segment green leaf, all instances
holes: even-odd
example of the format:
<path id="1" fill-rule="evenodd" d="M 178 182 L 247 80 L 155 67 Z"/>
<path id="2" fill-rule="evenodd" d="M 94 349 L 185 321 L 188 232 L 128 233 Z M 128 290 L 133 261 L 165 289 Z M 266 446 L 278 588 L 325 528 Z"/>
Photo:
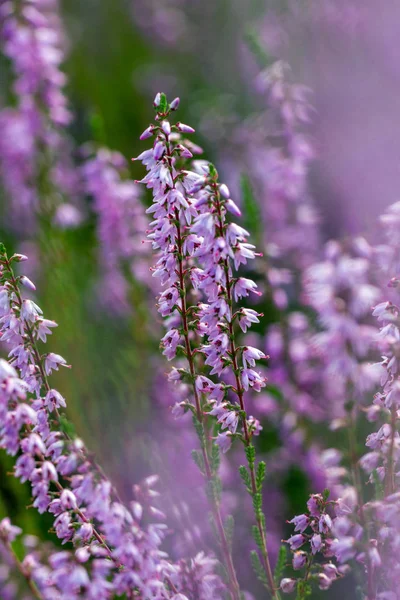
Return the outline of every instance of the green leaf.
<path id="1" fill-rule="evenodd" d="M 327 488 L 325 488 L 322 495 L 323 495 L 323 498 L 324 502 L 328 502 L 327 501 L 330 495 L 330 490 Z"/>
<path id="2" fill-rule="evenodd" d="M 77 436 L 75 428 L 73 424 L 67 419 L 65 415 L 60 415 L 59 422 L 60 430 L 63 432 L 72 439 L 76 438 Z"/>
<path id="3" fill-rule="evenodd" d="M 268 588 L 268 583 L 267 578 L 259 557 L 256 551 L 251 551 L 251 561 L 252 567 L 258 579 Z"/>
<path id="4" fill-rule="evenodd" d="M 204 459 L 202 453 L 198 450 L 192 450 L 191 454 L 194 461 L 203 475 L 205 474 L 205 470 Z"/>
<path id="5" fill-rule="evenodd" d="M 226 519 L 225 526 L 224 525 L 225 533 L 230 548 L 232 548 L 232 544 L 235 524 L 234 519 L 232 515 L 228 515 Z"/>
<path id="6" fill-rule="evenodd" d="M 208 518 L 210 525 L 212 531 L 214 536 L 218 543 L 220 543 L 221 542 L 217 526 L 216 525 L 214 518 L 211 512 L 208 513 Z"/>
<path id="7" fill-rule="evenodd" d="M 257 467 L 256 480 L 257 489 L 260 491 L 262 487 L 262 484 L 265 478 L 266 472 L 266 465 L 264 461 L 260 461 Z"/>
<path id="8" fill-rule="evenodd" d="M 222 488 L 221 482 L 219 478 L 214 477 L 212 480 L 207 482 L 206 489 L 207 496 L 210 501 L 216 503 L 217 505 L 220 501 L 220 499 Z"/>
<path id="9" fill-rule="evenodd" d="M 6 249 L 5 245 L 1 242 L 0 243 L 0 254 L 1 254 L 5 255 L 6 253 Z"/>
<path id="10" fill-rule="evenodd" d="M 251 480 L 250 475 L 246 467 L 242 465 L 242 466 L 239 467 L 239 472 L 241 477 L 249 492 L 251 493 Z"/>
<path id="11" fill-rule="evenodd" d="M 166 93 L 161 93 L 160 96 L 160 103 L 156 110 L 159 112 L 163 112 L 163 113 L 167 112 L 167 108 L 168 104 L 166 95 L 164 94 Z"/>
<path id="12" fill-rule="evenodd" d="M 217 473 L 219 469 L 220 463 L 220 454 L 218 446 L 215 444 L 212 445 L 211 456 L 211 466 L 214 473 Z"/>
<path id="13" fill-rule="evenodd" d="M 259 493 L 255 493 L 253 496 L 253 504 L 254 510 L 257 516 L 261 511 L 262 503 L 262 495 Z"/>
<path id="14" fill-rule="evenodd" d="M 247 46 L 257 62 L 262 69 L 266 68 L 268 66 L 272 63 L 272 58 L 261 43 L 259 38 L 256 32 L 252 27 L 248 27 L 244 35 L 244 40 Z"/>
<path id="15" fill-rule="evenodd" d="M 202 448 L 205 448 L 205 437 L 203 427 L 196 415 L 193 415 L 193 424 L 196 432 L 200 441 Z"/>
<path id="16" fill-rule="evenodd" d="M 254 446 L 250 445 L 245 448 L 245 450 L 246 456 L 249 463 L 249 465 L 254 465 L 255 455 L 255 450 Z"/>
<path id="17" fill-rule="evenodd" d="M 208 166 L 209 168 L 209 173 L 211 178 L 216 179 L 218 178 L 218 174 L 217 170 L 213 164 L 211 163 L 210 162 Z"/>
<path id="18" fill-rule="evenodd" d="M 275 585 L 278 587 L 284 573 L 287 557 L 287 549 L 286 545 L 281 545 L 278 554 L 276 565 L 274 571 L 274 577 Z"/>
<path id="19" fill-rule="evenodd" d="M 311 595 L 312 591 L 312 589 L 310 583 L 303 580 L 299 580 L 298 582 L 297 589 L 297 593 L 296 600 L 306 600 L 307 597 Z"/>
<path id="20" fill-rule="evenodd" d="M 257 525 L 253 525 L 252 527 L 252 531 L 253 537 L 258 547 L 259 547 L 262 551 L 264 546 L 262 537 L 258 528 Z"/>

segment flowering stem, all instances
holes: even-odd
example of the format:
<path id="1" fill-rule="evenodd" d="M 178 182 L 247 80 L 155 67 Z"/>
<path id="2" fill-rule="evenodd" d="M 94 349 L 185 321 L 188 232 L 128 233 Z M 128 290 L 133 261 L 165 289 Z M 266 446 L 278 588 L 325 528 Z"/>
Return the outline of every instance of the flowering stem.
<path id="1" fill-rule="evenodd" d="M 43 386 L 48 393 L 51 389 L 36 342 L 33 334 L 33 330 L 29 323 L 25 320 L 25 325 L 29 343 L 35 358 L 37 368 L 39 369 Z M 3 262 L 9 274 L 9 280 L 16 297 L 16 302 L 20 310 L 22 309 L 22 299 L 17 280 L 15 277 L 10 261 L 4 253 Z M 121 563 L 114 558 L 111 548 L 107 544 L 99 532 L 93 526 L 93 534 L 97 541 L 104 547 L 108 554 L 115 564 L 117 568 L 121 568 Z M 90 523 L 90 521 L 78 507 L 74 510 L 84 523 Z M 55 486 L 61 494 L 64 490 L 64 488 L 58 481 L 54 481 Z M 58 422 L 60 422 L 61 417 L 56 406 L 55 411 Z M 63 432 L 64 436 L 71 442 L 71 437 L 65 432 Z M 39 455 L 42 461 L 45 460 L 43 456 Z M 96 466 L 101 471 L 100 467 Z"/>
<path id="2" fill-rule="evenodd" d="M 11 556 L 14 562 L 16 567 L 26 581 L 29 588 L 34 597 L 38 600 L 44 600 L 42 596 L 37 587 L 30 576 L 26 571 L 23 566 L 13 549 L 11 544 L 8 540 L 3 542 Z"/>
<path id="3" fill-rule="evenodd" d="M 251 493 L 253 501 L 256 522 L 261 542 L 261 552 L 264 566 L 271 594 L 273 598 L 279 599 L 279 593 L 276 589 L 268 551 L 265 524 L 265 518 L 262 512 L 261 506 L 261 491 L 257 485 L 256 473 L 254 456 L 255 452 L 251 439 L 252 437 L 249 431 L 247 420 L 246 408 L 244 398 L 244 389 L 240 377 L 240 371 L 237 358 L 237 353 L 234 326 L 231 318 L 228 325 L 230 344 L 230 352 L 232 360 L 232 366 L 235 378 L 236 386 L 236 392 L 242 414 L 242 421 L 244 436 L 244 443 L 249 452 L 246 452 L 251 481 Z M 226 283 L 226 291 L 227 301 L 231 314 L 233 314 L 232 283 L 229 266 L 228 258 L 224 258 L 224 267 Z M 220 193 L 216 182 L 214 181 L 211 185 L 214 195 L 218 218 L 221 237 L 225 237 L 224 232 L 223 219 L 221 210 Z"/>
<path id="4" fill-rule="evenodd" d="M 43 361 L 38 348 L 31 325 L 26 320 L 25 324 L 26 330 L 31 348 L 35 358 L 35 364 L 39 370 L 43 385 L 47 394 L 51 389 L 44 367 Z M 5 266 L 10 276 L 10 282 L 16 295 L 17 300 L 17 304 L 20 310 L 22 309 L 22 299 L 17 281 L 10 261 L 6 255 L 3 256 Z M 102 467 L 91 457 L 86 456 L 82 449 L 78 451 L 87 459 L 103 478 L 108 479 Z M 61 416 L 57 407 L 54 407 L 54 411 L 59 424 L 61 421 Z M 72 439 L 66 430 L 61 432 L 68 441 L 72 441 Z M 113 489 L 116 498 L 122 505 L 122 501 L 115 487 Z"/>
<path id="5" fill-rule="evenodd" d="M 194 361 L 193 351 L 191 347 L 187 315 L 186 288 L 183 264 L 183 256 L 182 249 L 183 243 L 178 211 L 176 210 L 177 249 L 179 280 L 182 306 L 181 311 L 181 315 L 183 334 L 185 342 L 186 356 L 188 363 L 191 377 L 196 410 L 196 417 L 201 429 L 200 443 L 204 464 L 205 477 L 210 488 L 210 500 L 214 521 L 217 528 L 219 541 L 227 570 L 232 597 L 236 600 L 240 600 L 240 589 L 235 570 L 231 553 L 223 524 L 219 502 L 213 490 L 214 478 L 206 446 L 206 431 L 205 427 L 204 416 L 198 391 L 195 384 L 196 372 Z"/>
<path id="6" fill-rule="evenodd" d="M 359 465 L 356 447 L 355 424 L 353 409 L 351 406 L 348 411 L 349 416 L 348 437 L 349 443 L 350 465 L 353 481 L 354 488 L 357 496 L 357 503 L 359 510 L 360 523 L 366 537 L 366 543 L 367 547 L 366 551 L 367 571 L 367 576 L 368 593 L 367 600 L 375 600 L 376 596 L 373 574 L 373 568 L 369 554 L 370 538 L 367 520 L 364 513 L 364 508 L 361 477 L 360 476 Z"/>

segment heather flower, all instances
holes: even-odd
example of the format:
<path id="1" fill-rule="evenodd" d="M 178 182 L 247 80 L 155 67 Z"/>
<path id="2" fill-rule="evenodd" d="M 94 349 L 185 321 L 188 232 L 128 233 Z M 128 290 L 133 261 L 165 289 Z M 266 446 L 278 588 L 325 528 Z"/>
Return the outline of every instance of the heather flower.
<path id="1" fill-rule="evenodd" d="M 305 565 L 307 561 L 307 555 L 305 552 L 301 551 L 297 551 L 295 552 L 294 552 L 292 564 L 294 569 L 298 570 L 302 569 Z"/>
<path id="2" fill-rule="evenodd" d="M 293 592 L 296 587 L 297 583 L 295 579 L 285 578 L 281 580 L 280 586 L 281 590 L 285 593 L 289 593 Z"/>
<path id="3" fill-rule="evenodd" d="M 289 523 L 293 523 L 295 527 L 295 531 L 299 531 L 301 533 L 308 527 L 309 523 L 309 519 L 307 515 L 303 514 L 293 518 Z"/>
<path id="4" fill-rule="evenodd" d="M 287 542 L 290 546 L 291 550 L 296 550 L 302 546 L 306 541 L 306 537 L 301 534 L 297 534 L 288 538 Z"/>
<path id="5" fill-rule="evenodd" d="M 322 539 L 320 534 L 314 534 L 311 539 L 311 549 L 313 554 L 317 554 L 316 553 L 321 550 L 322 546 Z"/>
<path id="6" fill-rule="evenodd" d="M 9 542 L 13 542 L 15 539 L 22 531 L 19 527 L 12 525 L 10 519 L 7 517 L 0 522 L 0 537 L 5 541 Z"/>
<path id="7" fill-rule="evenodd" d="M 232 434 L 229 430 L 228 432 L 218 433 L 216 440 L 216 444 L 224 454 L 231 448 L 232 442 Z"/>

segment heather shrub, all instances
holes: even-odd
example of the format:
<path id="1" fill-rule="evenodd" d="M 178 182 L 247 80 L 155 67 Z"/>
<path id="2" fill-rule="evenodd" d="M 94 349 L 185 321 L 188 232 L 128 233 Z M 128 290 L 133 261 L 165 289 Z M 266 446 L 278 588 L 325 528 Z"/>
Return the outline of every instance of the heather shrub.
<path id="1" fill-rule="evenodd" d="M 332 88 L 329 77 L 346 82 L 342 64 L 332 57 L 328 41 L 353 51 L 349 65 L 364 47 L 389 71 L 395 56 L 379 33 L 374 4 L 328 2 L 273 5 L 166 2 L 99 2 L 96 16 L 89 5 L 60 5 L 57 0 L 0 0 L 1 64 L 5 70 L 0 85 L 0 354 L 0 597 L 6 600 L 142 599 L 203 600 L 356 598 L 386 600 L 398 599 L 400 529 L 399 448 L 399 322 L 400 203 L 385 179 L 388 203 L 356 217 L 343 203 L 343 190 L 358 194 L 341 161 L 353 159 L 346 147 L 341 157 L 327 153 L 329 141 L 337 148 L 331 122 L 344 127 L 325 95 Z M 327 42 L 320 64 L 327 81 L 311 68 L 309 27 L 317 48 Z M 388 36 L 397 10 L 383 9 L 379 20 Z M 366 178 L 374 188 L 381 175 L 378 155 Z M 381 99 L 390 88 L 383 87 L 374 109 L 384 116 Z M 345 124 L 354 98 L 350 94 L 342 115 Z M 350 130 L 349 147 L 363 154 Z M 360 83 L 351 91 L 357 98 L 364 88 Z"/>

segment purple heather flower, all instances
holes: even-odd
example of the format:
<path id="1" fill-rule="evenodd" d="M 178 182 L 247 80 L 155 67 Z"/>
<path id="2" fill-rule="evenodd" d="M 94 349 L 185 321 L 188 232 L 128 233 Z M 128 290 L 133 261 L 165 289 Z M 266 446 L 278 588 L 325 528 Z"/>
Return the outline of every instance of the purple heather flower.
<path id="1" fill-rule="evenodd" d="M 311 539 L 310 544 L 311 542 L 312 553 L 315 554 L 321 550 L 323 544 L 321 535 L 319 534 L 314 534 Z"/>
<path id="2" fill-rule="evenodd" d="M 238 320 L 240 327 L 245 334 L 248 328 L 254 323 L 259 323 L 258 317 L 262 315 L 253 309 L 248 309 L 242 308 L 239 316 Z"/>
<path id="3" fill-rule="evenodd" d="M 308 516 L 304 514 L 296 516 L 289 523 L 293 523 L 295 527 L 295 531 L 297 531 L 301 533 L 305 532 L 304 531 L 308 526 L 310 521 Z"/>
<path id="4" fill-rule="evenodd" d="M 296 550 L 302 546 L 305 542 L 306 541 L 306 537 L 301 534 L 296 534 L 288 538 L 287 542 L 290 546 L 291 550 Z"/>
<path id="5" fill-rule="evenodd" d="M 36 212 L 41 209 L 40 202 L 41 195 L 36 182 L 43 177 L 42 148 L 46 148 L 46 172 L 48 183 L 58 189 L 58 194 L 75 195 L 78 187 L 70 155 L 70 143 L 63 130 L 71 122 L 71 116 L 64 93 L 66 78 L 60 69 L 64 56 L 63 35 L 57 2 L 41 2 L 34 5 L 27 0 L 18 3 L 13 1 L 4 4 L 1 19 L 1 29 L 4 53 L 10 60 L 14 77 L 13 92 L 16 98 L 15 107 L 0 110 L 0 123 L 3 134 L 0 143 L 0 168 L 3 182 L 11 203 L 8 213 L 9 224 L 21 234 L 30 236 L 36 225 Z"/>
<path id="6" fill-rule="evenodd" d="M 19 527 L 12 525 L 10 520 L 7 516 L 0 521 L 0 537 L 5 541 L 9 542 L 13 542 L 15 539 L 22 531 Z"/>
<path id="7" fill-rule="evenodd" d="M 340 539 L 333 540 L 331 547 L 332 551 L 340 563 L 345 563 L 352 559 L 356 555 L 355 544 L 355 538 L 347 536 Z"/>
<path id="8" fill-rule="evenodd" d="M 307 507 L 311 515 L 315 517 L 320 517 L 320 503 L 322 499 L 320 495 L 316 494 L 313 494 L 307 502 Z"/>
<path id="9" fill-rule="evenodd" d="M 329 533 L 329 532 L 332 528 L 332 520 L 330 516 L 325 513 L 320 516 L 318 524 L 319 532 L 325 534 Z"/>
<path id="10" fill-rule="evenodd" d="M 59 366 L 67 366 L 66 360 L 64 358 L 57 354 L 53 353 L 48 353 L 45 359 L 45 369 L 46 375 L 50 375 L 53 369 L 54 370 L 59 370 Z"/>
<path id="11" fill-rule="evenodd" d="M 240 298 L 248 296 L 250 291 L 261 296 L 260 292 L 256 291 L 257 285 L 252 281 L 246 278 L 240 277 L 236 282 L 234 286 L 234 297 L 237 302 Z"/>
<path id="12" fill-rule="evenodd" d="M 244 390 L 247 391 L 251 386 L 254 390 L 259 392 L 266 384 L 266 378 L 262 376 L 259 372 L 257 372 L 252 369 L 244 368 L 241 375 L 242 383 Z"/>
<path id="13" fill-rule="evenodd" d="M 221 424 L 222 431 L 223 430 L 228 428 L 231 433 L 235 433 L 238 425 L 239 418 L 235 411 L 232 411 L 226 408 L 226 403 L 222 403 L 216 405 L 209 413 L 209 414 L 217 417 L 217 422 Z"/>
<path id="14" fill-rule="evenodd" d="M 306 565 L 307 561 L 307 555 L 305 552 L 301 551 L 295 551 L 293 555 L 292 565 L 295 570 L 299 570 L 303 568 Z"/>
<path id="15" fill-rule="evenodd" d="M 256 360 L 259 360 L 263 358 L 267 358 L 265 354 L 260 350 L 257 349 L 250 346 L 246 346 L 243 351 L 243 363 L 246 368 L 247 365 L 254 366 L 255 366 L 256 362 Z"/>
<path id="16" fill-rule="evenodd" d="M 280 589 L 285 593 L 291 593 L 295 590 L 297 583 L 296 579 L 285 578 L 281 580 L 280 585 Z"/>
<path id="17" fill-rule="evenodd" d="M 177 128 L 180 132 L 190 134 L 195 132 L 195 129 L 188 125 L 184 124 L 180 122 L 177 122 L 176 125 Z"/>
<path id="18" fill-rule="evenodd" d="M 47 392 L 45 399 L 46 407 L 48 408 L 49 412 L 52 412 L 55 408 L 66 407 L 66 403 L 64 398 L 62 396 L 57 390 L 51 389 Z"/>
<path id="19" fill-rule="evenodd" d="M 230 431 L 227 432 L 219 433 L 218 432 L 217 437 L 215 443 L 220 449 L 223 453 L 226 453 L 230 448 L 232 444 L 232 435 Z"/>
<path id="20" fill-rule="evenodd" d="M 325 590 L 329 589 L 332 583 L 332 579 L 328 577 L 325 573 L 319 573 L 318 576 L 318 583 L 319 587 L 321 590 Z"/>
<path id="21" fill-rule="evenodd" d="M 169 361 L 173 359 L 176 355 L 176 350 L 178 345 L 180 341 L 181 336 L 176 328 L 168 331 L 162 339 L 161 343 L 164 349 L 163 353 Z"/>

